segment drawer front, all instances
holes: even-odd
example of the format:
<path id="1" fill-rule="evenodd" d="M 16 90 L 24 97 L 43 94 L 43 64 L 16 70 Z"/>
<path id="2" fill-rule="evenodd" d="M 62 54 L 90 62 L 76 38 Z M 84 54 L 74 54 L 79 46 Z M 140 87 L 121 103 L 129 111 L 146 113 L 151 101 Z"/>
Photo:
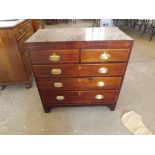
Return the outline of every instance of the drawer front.
<path id="1" fill-rule="evenodd" d="M 74 50 L 70 49 L 72 50 L 43 50 L 31 51 L 31 59 L 33 64 L 47 64 L 52 63 L 50 64 L 62 63 L 79 62 L 79 50 Z"/>
<path id="2" fill-rule="evenodd" d="M 15 35 L 17 40 L 19 40 L 28 30 L 32 28 L 33 29 L 32 23 L 31 20 L 29 20 L 27 21 L 22 23 L 15 28 Z"/>
<path id="3" fill-rule="evenodd" d="M 18 41 L 18 45 L 21 53 L 23 53 L 25 51 L 25 47 L 24 43 L 30 36 L 31 38 L 31 36 L 33 33 L 33 29 L 29 29 L 31 30 L 29 31 Z"/>
<path id="4" fill-rule="evenodd" d="M 112 89 L 119 89 L 121 84 L 122 78 L 122 77 L 93 77 L 91 78 L 58 78 L 42 79 L 38 79 L 38 86 L 40 91 L 64 90 L 95 90 Z"/>
<path id="5" fill-rule="evenodd" d="M 78 104 L 82 103 L 83 105 L 86 104 L 92 104 L 96 103 L 100 104 L 107 103 L 115 103 L 118 95 L 118 90 L 106 90 L 102 91 L 98 90 L 100 91 L 70 91 L 48 92 L 41 92 L 42 100 L 43 98 L 44 103 L 48 105 L 53 104 L 59 105 L 64 104 Z"/>
<path id="6" fill-rule="evenodd" d="M 85 64 L 81 65 L 76 64 L 70 65 L 69 64 L 63 65 L 34 65 L 33 68 L 34 72 L 36 77 L 40 78 L 49 77 L 77 77 L 88 76 L 86 77 L 95 76 L 120 76 L 124 75 L 126 67 L 126 64 L 124 63 L 116 63 L 112 64 L 108 63 L 110 64 L 88 64 L 90 65 Z"/>
<path id="7" fill-rule="evenodd" d="M 114 62 L 118 61 L 120 62 L 124 62 L 128 60 L 129 52 L 129 50 L 127 49 L 85 49 L 81 51 L 81 62 Z"/>

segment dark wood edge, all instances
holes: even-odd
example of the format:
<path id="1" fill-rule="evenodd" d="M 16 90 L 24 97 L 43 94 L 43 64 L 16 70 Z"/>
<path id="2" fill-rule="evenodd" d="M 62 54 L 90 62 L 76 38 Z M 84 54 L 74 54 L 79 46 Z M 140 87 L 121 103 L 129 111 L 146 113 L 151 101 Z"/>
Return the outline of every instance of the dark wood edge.
<path id="1" fill-rule="evenodd" d="M 98 46 L 97 49 L 102 49 L 104 45 L 105 47 L 106 45 L 107 49 L 108 49 L 110 45 L 120 45 L 121 43 L 121 48 L 119 47 L 118 49 L 123 49 L 127 48 L 127 49 L 132 46 L 132 44 L 133 40 L 105 40 L 101 41 L 69 41 L 69 44 L 67 41 L 57 42 L 30 42 L 26 41 L 25 44 L 25 46 L 29 51 L 34 50 L 40 49 L 40 50 L 44 49 L 45 50 L 50 49 L 57 50 L 74 49 L 78 49 L 76 48 L 81 49 L 86 48 L 86 49 L 90 47 L 91 47 L 92 50 L 93 48 L 94 46 Z M 117 49 L 116 47 L 112 48 L 109 49 Z M 94 48 L 94 50 L 95 49 L 97 48 Z"/>
<path id="2" fill-rule="evenodd" d="M 99 105 L 95 104 L 85 104 L 87 105 L 81 104 L 66 104 L 52 105 L 47 105 L 43 104 L 44 111 L 45 113 L 49 113 L 52 109 L 53 108 L 68 107 L 78 107 L 93 106 L 104 106 L 108 107 L 111 111 L 114 111 L 116 106 L 116 103 L 112 104 L 111 103 L 109 104 L 97 104 Z"/>
<path id="3" fill-rule="evenodd" d="M 121 88 L 122 90 L 122 85 L 124 80 L 124 76 L 125 78 L 127 68 L 131 54 L 131 53 L 133 46 L 134 41 L 132 41 L 132 46 L 130 46 L 130 48 L 127 62 L 126 63 L 125 72 L 123 76 L 122 75 L 122 80 L 119 91 L 118 95 L 116 99 L 116 104 L 117 102 L 120 94 Z"/>

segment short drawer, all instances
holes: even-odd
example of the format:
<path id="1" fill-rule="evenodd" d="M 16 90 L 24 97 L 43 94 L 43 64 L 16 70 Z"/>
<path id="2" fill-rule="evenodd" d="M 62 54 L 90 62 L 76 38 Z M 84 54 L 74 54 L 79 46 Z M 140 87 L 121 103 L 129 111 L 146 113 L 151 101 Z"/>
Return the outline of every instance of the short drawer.
<path id="1" fill-rule="evenodd" d="M 69 65 L 71 64 L 61 65 L 33 65 L 33 70 L 37 78 L 52 77 L 79 77 L 84 76 L 88 77 L 93 76 L 120 76 L 124 75 L 126 67 L 126 64 L 124 63 L 109 63 L 105 64 L 75 64 Z"/>
<path id="2" fill-rule="evenodd" d="M 32 23 L 31 20 L 27 20 L 27 21 L 22 23 L 15 28 L 15 35 L 17 40 L 19 40 L 28 30 L 32 28 L 33 29 Z"/>
<path id="3" fill-rule="evenodd" d="M 31 38 L 31 36 L 33 33 L 33 29 L 31 29 L 18 41 L 18 45 L 21 53 L 23 53 L 25 51 L 25 47 L 24 43 L 30 36 Z"/>
<path id="4" fill-rule="evenodd" d="M 96 104 L 111 103 L 115 103 L 118 95 L 119 90 L 106 90 L 102 91 L 98 90 L 100 91 L 68 91 L 50 92 L 41 92 L 41 95 L 44 102 L 44 104 L 50 105 L 51 104 L 78 104 L 82 103 L 83 105 L 86 104 Z"/>
<path id="5" fill-rule="evenodd" d="M 71 49 L 69 50 L 42 50 L 32 51 L 30 52 L 31 56 L 32 63 L 35 64 L 48 64 L 65 63 L 79 62 L 79 50 Z"/>
<path id="6" fill-rule="evenodd" d="M 65 90 L 96 90 L 113 89 L 119 89 L 121 84 L 122 78 L 123 77 L 92 77 L 88 78 L 58 78 L 42 79 L 38 79 L 38 86 L 40 91 L 48 91 Z"/>
<path id="7" fill-rule="evenodd" d="M 128 60 L 129 53 L 129 49 L 83 49 L 81 52 L 81 62 L 117 62 L 115 61 L 120 62 L 124 62 Z"/>

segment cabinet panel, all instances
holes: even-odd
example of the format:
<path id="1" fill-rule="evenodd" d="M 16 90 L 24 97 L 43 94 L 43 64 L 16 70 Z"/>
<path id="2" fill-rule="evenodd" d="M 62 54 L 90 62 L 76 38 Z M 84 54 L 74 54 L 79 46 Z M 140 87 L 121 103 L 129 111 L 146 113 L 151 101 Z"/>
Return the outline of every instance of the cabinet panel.
<path id="1" fill-rule="evenodd" d="M 28 80 L 27 77 L 23 63 L 22 58 L 17 46 L 16 41 L 14 37 L 14 32 L 13 34 L 12 30 L 0 30 L 0 65 L 0 83 L 13 83 L 26 81 Z"/>

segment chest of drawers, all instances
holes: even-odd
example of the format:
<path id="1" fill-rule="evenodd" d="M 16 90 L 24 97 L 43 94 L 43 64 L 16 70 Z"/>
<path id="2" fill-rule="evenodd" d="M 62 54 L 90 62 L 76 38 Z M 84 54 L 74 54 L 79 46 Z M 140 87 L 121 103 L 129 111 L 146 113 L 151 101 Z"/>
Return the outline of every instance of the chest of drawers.
<path id="1" fill-rule="evenodd" d="M 133 39 L 128 36 L 121 31 L 117 27 L 107 28 L 101 27 L 103 28 L 64 28 L 46 29 L 37 31 L 32 37 L 27 40 L 25 44 L 27 49 L 30 53 L 33 69 L 37 85 L 40 95 L 45 112 L 49 112 L 52 107 L 67 106 L 101 105 L 108 106 L 111 110 L 115 110 L 116 103 L 119 95 L 129 59 L 133 44 Z"/>

